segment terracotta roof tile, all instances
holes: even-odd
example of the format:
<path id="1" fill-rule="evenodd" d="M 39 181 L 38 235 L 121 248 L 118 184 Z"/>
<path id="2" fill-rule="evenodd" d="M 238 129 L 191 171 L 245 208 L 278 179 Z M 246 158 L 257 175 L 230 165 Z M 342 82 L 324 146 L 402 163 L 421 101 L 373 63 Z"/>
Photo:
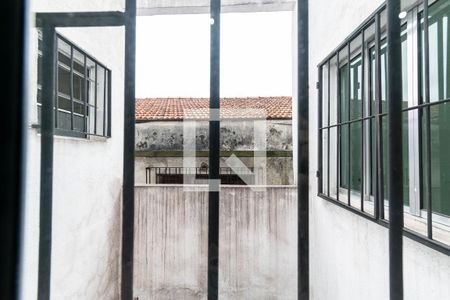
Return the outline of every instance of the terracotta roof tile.
<path id="1" fill-rule="evenodd" d="M 209 115 L 208 109 L 209 105 L 209 98 L 147 98 L 143 99 L 136 99 L 136 121 L 172 120 L 195 119 L 208 119 Z M 257 97 L 235 98 L 222 98 L 220 103 L 221 107 L 221 117 L 228 119 L 248 119 L 265 117 L 268 119 L 292 119 L 291 97 L 283 96 L 276 97 Z"/>

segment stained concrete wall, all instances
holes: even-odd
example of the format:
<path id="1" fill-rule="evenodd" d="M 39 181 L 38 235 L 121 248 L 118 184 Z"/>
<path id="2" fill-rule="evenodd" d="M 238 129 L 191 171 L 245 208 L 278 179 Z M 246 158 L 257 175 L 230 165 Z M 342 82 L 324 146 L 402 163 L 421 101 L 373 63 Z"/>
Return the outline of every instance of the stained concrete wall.
<path id="1" fill-rule="evenodd" d="M 269 185 L 292 185 L 294 181 L 293 170 L 293 162 L 292 157 L 267 157 L 263 167 L 263 164 L 257 162 L 255 167 L 255 160 L 251 157 L 238 157 L 247 167 L 265 168 L 266 172 L 266 183 Z M 135 184 L 146 184 L 146 167 L 166 167 L 183 166 L 183 157 L 173 157 L 169 158 L 165 157 L 135 157 Z M 208 157 L 198 157 L 196 160 L 196 166 L 200 167 L 205 164 L 210 163 Z M 225 158 L 221 158 L 220 167 L 228 167 L 225 162 Z M 153 176 L 150 183 L 156 183 Z"/>
<path id="2" fill-rule="evenodd" d="M 146 156 L 145 152 L 178 152 L 183 151 L 183 121 L 155 121 L 136 124 L 136 150 L 138 154 L 135 160 L 135 184 L 146 184 L 145 168 L 150 167 L 183 167 L 182 157 L 158 157 Z M 255 164 L 253 157 L 238 157 L 248 167 L 265 168 L 267 176 L 267 185 L 290 185 L 294 183 L 292 152 L 292 128 L 290 120 L 267 120 L 266 125 L 266 151 L 277 151 L 276 157 L 268 156 L 264 166 Z M 254 126 L 253 121 L 223 121 L 221 125 L 221 151 L 251 151 L 255 149 L 254 140 Z M 196 151 L 207 151 L 209 146 L 208 135 L 208 121 L 198 121 L 196 125 Z M 199 166 L 203 163 L 208 163 L 208 157 L 197 157 L 195 165 Z M 225 163 L 226 158 L 222 158 L 221 167 L 228 167 Z M 184 124 L 190 128 L 194 128 L 192 124 Z"/>
<path id="3" fill-rule="evenodd" d="M 310 123 L 310 166 L 310 264 L 311 299 L 389 299 L 388 240 L 388 229 L 328 202 L 316 196 L 318 183 L 315 172 L 318 168 L 318 140 L 317 135 L 318 97 L 316 88 L 310 88 Z M 381 0 L 364 1 L 354 0 L 318 0 L 310 2 L 310 18 L 309 53 L 310 57 L 309 86 L 314 87 L 318 77 L 317 65 L 343 41 L 347 36 L 382 4 Z M 404 283 L 405 299 L 450 299 L 450 257 L 408 238 L 404 237 Z"/>
<path id="4" fill-rule="evenodd" d="M 185 124 L 181 121 L 153 121 L 153 122 L 136 123 L 136 151 L 183 151 L 183 136 L 184 126 L 187 126 L 186 130 L 196 130 L 196 151 L 204 151 L 209 149 L 208 121 L 197 121 L 194 125 L 189 123 Z M 221 122 L 220 137 L 222 151 L 249 151 L 254 150 L 254 125 L 253 121 L 225 121 Z M 292 151 L 292 126 L 290 120 L 266 120 L 266 150 L 271 151 Z"/>
<path id="5" fill-rule="evenodd" d="M 220 299 L 297 299 L 297 272 L 296 268 L 297 230 L 297 207 L 295 187 L 268 187 L 266 193 L 257 193 L 244 186 L 222 186 L 220 201 L 219 295 Z M 207 192 L 185 192 L 180 185 L 154 186 L 137 186 L 135 192 L 136 205 L 134 283 L 134 296 L 140 300 L 151 299 L 206 299 L 207 285 L 207 219 L 208 201 Z"/>
<path id="6" fill-rule="evenodd" d="M 84 139 L 56 136 L 54 142 L 53 226 L 52 243 L 51 299 L 120 299 L 120 289 L 121 201 L 123 131 L 124 28 L 65 28 L 56 30 L 112 70 L 112 138 L 94 138 Z M 24 207 L 20 299 L 32 300 L 37 298 L 38 247 L 39 237 L 40 134 L 30 126 L 37 123 L 37 56 L 38 40 L 36 28 L 29 28 L 27 56 L 28 60 L 27 79 L 27 123 L 26 190 Z M 30 1 L 30 12 L 122 10 L 123 0 L 92 1 L 46 0 L 44 1 Z M 33 25 L 31 12 L 28 17 Z"/>

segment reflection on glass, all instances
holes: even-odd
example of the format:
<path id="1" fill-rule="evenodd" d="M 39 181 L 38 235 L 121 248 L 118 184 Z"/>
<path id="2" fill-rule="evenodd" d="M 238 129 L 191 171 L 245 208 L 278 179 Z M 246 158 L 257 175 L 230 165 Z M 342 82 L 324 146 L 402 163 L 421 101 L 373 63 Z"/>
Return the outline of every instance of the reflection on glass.
<path id="1" fill-rule="evenodd" d="M 431 188 L 432 206 L 432 212 L 450 217 L 450 200 L 448 196 L 450 193 L 450 161 L 447 156 L 450 152 L 450 107 L 448 103 L 442 103 L 430 107 L 430 115 L 425 109 L 422 118 L 422 150 L 423 174 L 422 178 L 423 190 L 423 199 L 422 204 L 423 208 L 427 208 L 428 196 L 427 190 Z M 429 7 L 429 78 L 430 100 L 426 99 L 425 95 L 424 84 L 425 77 L 423 72 L 424 56 L 421 57 L 422 67 L 422 94 L 424 101 L 434 102 L 450 98 L 450 84 L 449 80 L 450 76 L 450 51 L 448 43 L 450 38 L 449 26 L 450 8 L 450 1 L 438 1 Z M 428 186 L 427 172 L 429 160 L 431 163 L 431 187 Z M 423 17 L 421 17 L 420 39 L 423 54 Z M 426 130 L 429 117 L 431 134 L 428 138 Z M 431 144 L 431 153 L 427 153 L 427 144 L 428 140 Z"/>

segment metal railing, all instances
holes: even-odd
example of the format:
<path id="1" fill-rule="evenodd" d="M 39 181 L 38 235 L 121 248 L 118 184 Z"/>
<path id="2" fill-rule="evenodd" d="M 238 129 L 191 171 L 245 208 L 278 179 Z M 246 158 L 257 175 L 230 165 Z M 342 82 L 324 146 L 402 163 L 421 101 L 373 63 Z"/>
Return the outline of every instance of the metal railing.
<path id="1" fill-rule="evenodd" d="M 194 175 L 196 180 L 207 180 L 209 177 L 209 167 L 146 167 L 146 184 L 185 184 L 184 179 L 184 175 Z M 241 176 L 253 176 L 254 178 L 253 182 L 261 182 L 256 180 L 256 178 L 261 178 L 262 175 L 261 168 L 252 168 L 254 167 L 233 169 L 229 167 L 221 167 L 219 170 L 221 184 L 236 185 L 247 185 L 248 181 L 246 183 Z"/>

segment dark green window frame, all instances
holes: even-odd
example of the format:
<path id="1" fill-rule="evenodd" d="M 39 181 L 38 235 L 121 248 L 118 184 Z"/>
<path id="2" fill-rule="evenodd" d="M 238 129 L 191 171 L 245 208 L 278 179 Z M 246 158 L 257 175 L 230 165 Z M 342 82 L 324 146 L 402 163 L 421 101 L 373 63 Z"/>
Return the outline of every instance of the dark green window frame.
<path id="1" fill-rule="evenodd" d="M 55 134 L 65 136 L 85 138 L 90 136 L 111 137 L 111 71 L 91 56 L 61 35 L 57 33 L 56 38 L 57 52 L 55 66 L 56 66 L 55 103 Z M 41 38 L 39 38 L 38 51 L 38 74 L 37 97 L 38 124 L 40 124 L 42 74 L 41 73 L 42 51 Z"/>

